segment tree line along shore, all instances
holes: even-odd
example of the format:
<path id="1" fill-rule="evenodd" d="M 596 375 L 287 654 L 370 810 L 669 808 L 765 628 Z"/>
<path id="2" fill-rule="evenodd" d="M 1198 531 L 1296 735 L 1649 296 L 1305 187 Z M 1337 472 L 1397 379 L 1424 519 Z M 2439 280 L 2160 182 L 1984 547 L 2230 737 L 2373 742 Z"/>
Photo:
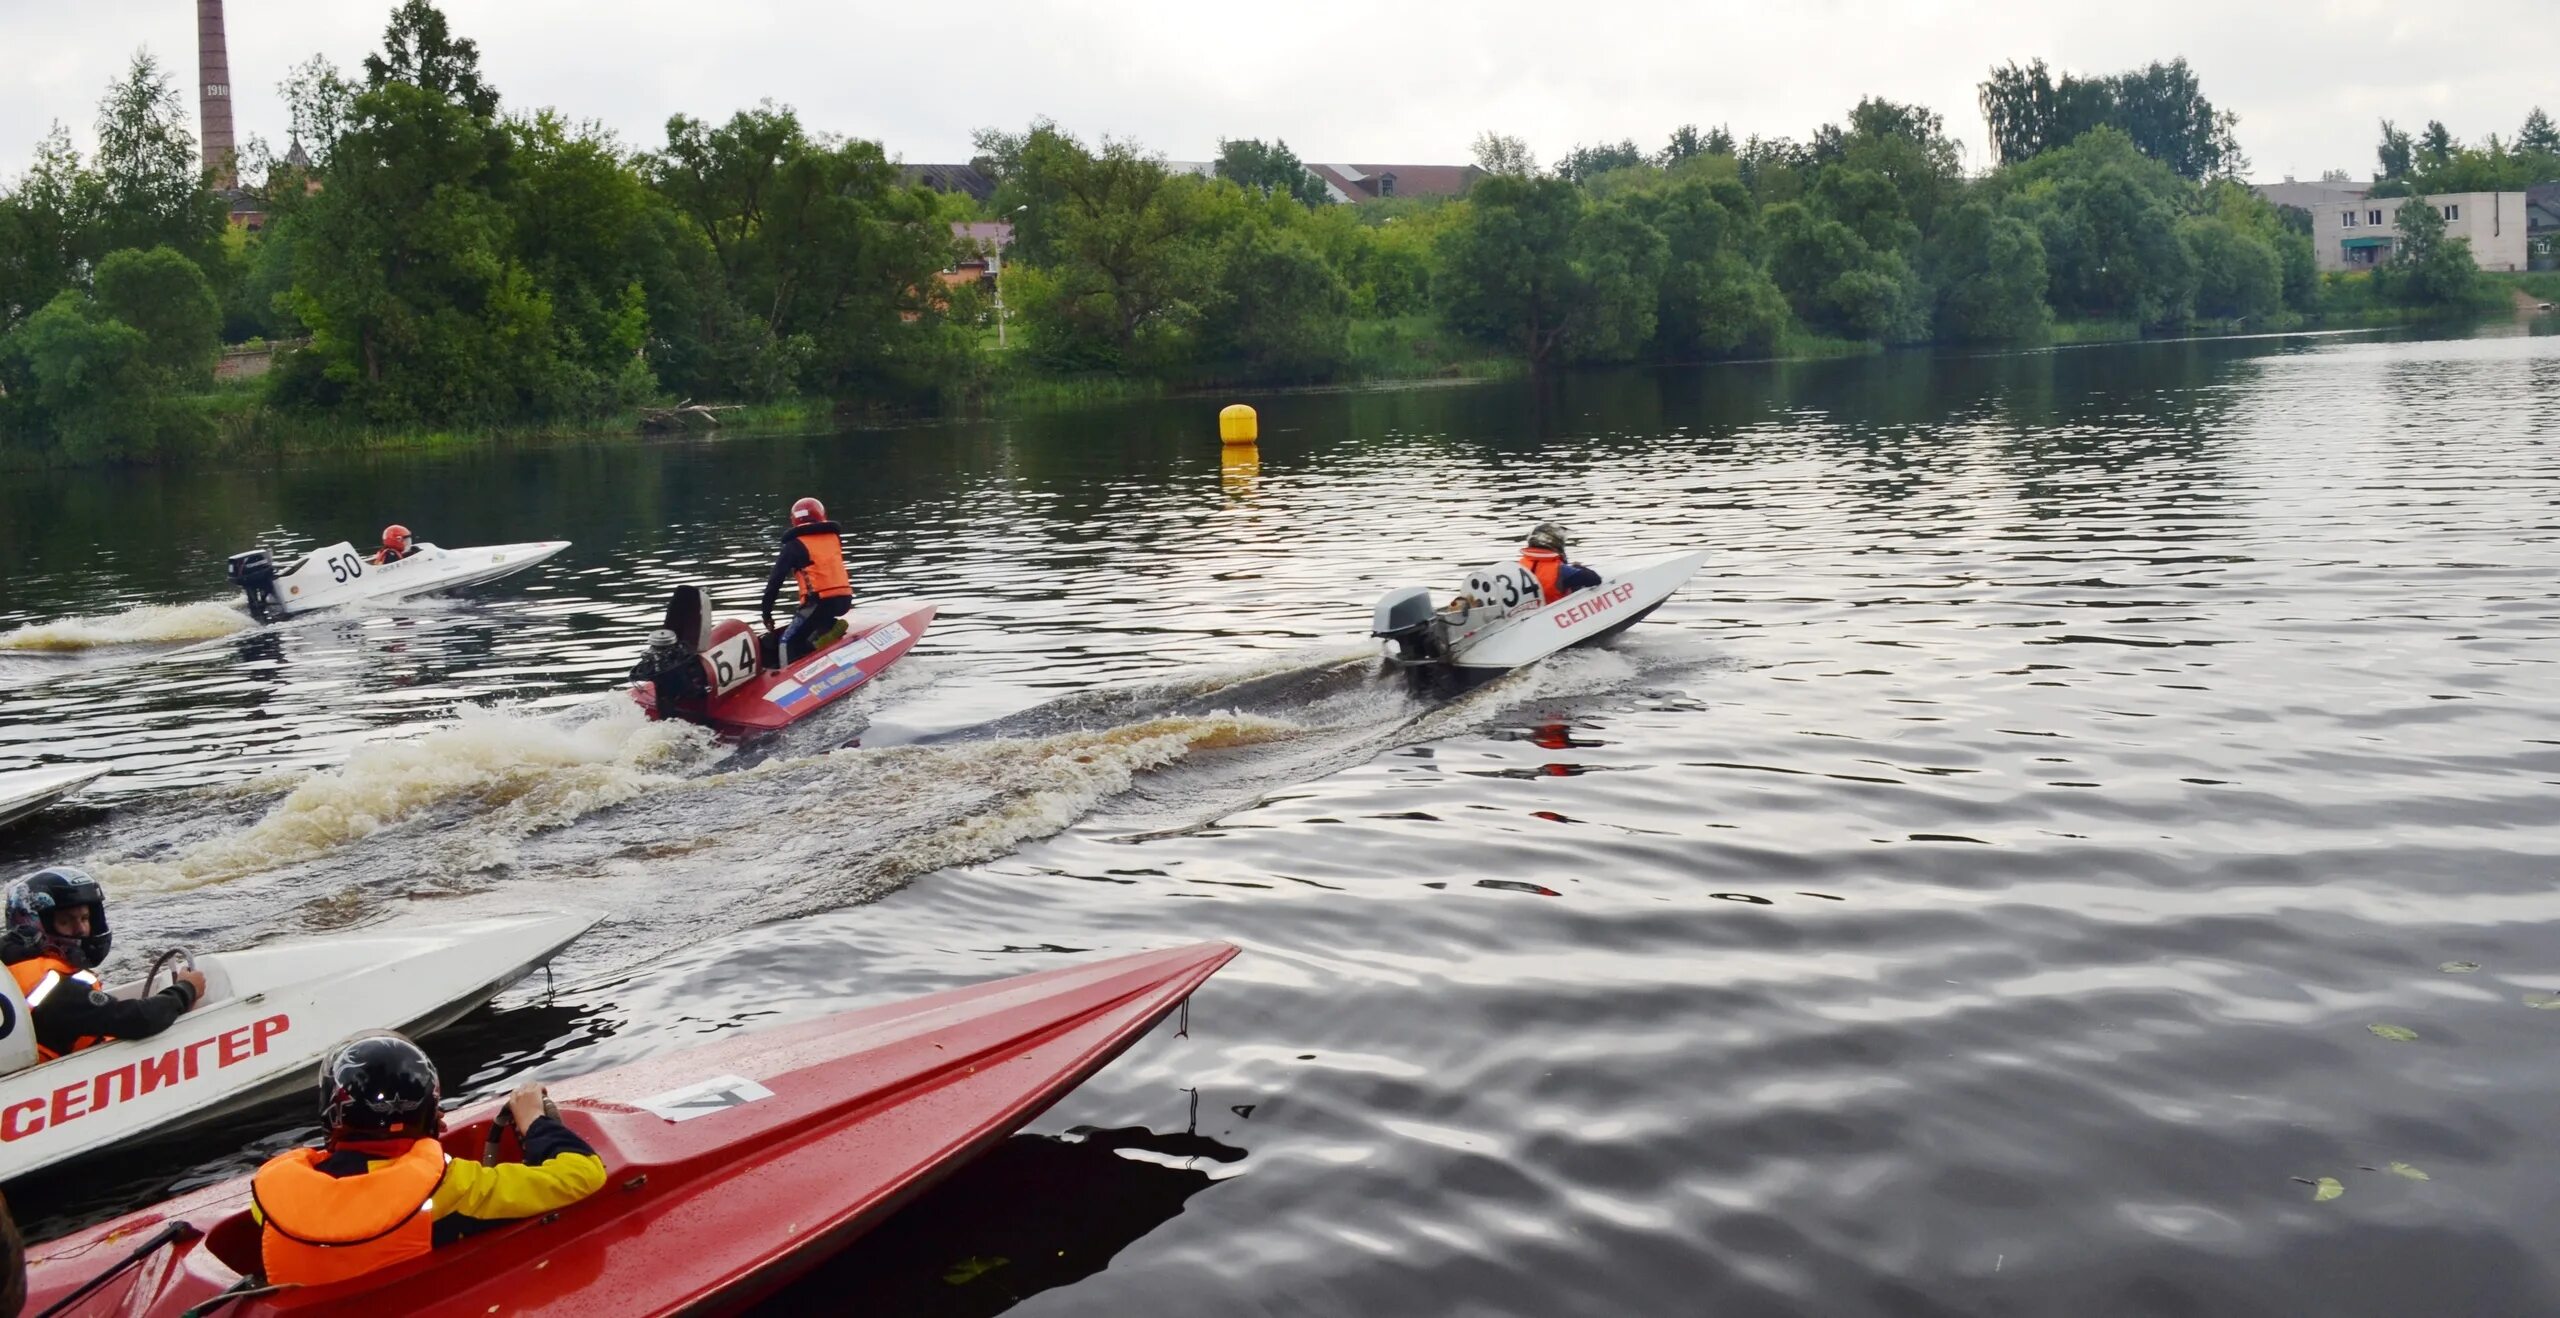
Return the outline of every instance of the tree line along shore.
<path id="1" fill-rule="evenodd" d="M 0 198 L 0 466 L 167 462 L 284 449 L 410 445 L 631 430 L 644 411 L 684 400 L 743 405 L 732 420 L 811 423 L 837 414 L 1008 406 L 1177 389 L 1538 372 L 1590 365 L 1848 354 L 1922 343 L 2017 345 L 2477 314 L 2546 284 L 2485 277 L 2429 205 L 2402 206 L 2394 261 L 2372 272 L 2321 274 L 2306 214 L 2270 205 L 2244 185 L 2234 117 L 2213 106 L 2182 59 L 2107 78 L 2056 77 L 2040 63 L 1996 69 L 1980 90 L 1997 162 L 1972 174 L 1936 111 L 1870 97 L 1802 141 L 1678 127 L 1661 147 L 1586 145 L 1544 169 L 1520 140 L 1488 132 L 1474 143 L 1479 177 L 1462 195 L 1335 203 L 1284 142 L 1225 140 L 1212 170 L 1177 169 L 1133 141 L 1084 141 L 1052 122 L 978 134 L 976 167 L 996 184 L 987 200 L 915 185 L 881 143 L 819 132 L 770 102 L 716 122 L 677 115 L 648 150 L 556 111 L 512 108 L 480 73 L 477 48 L 426 0 L 394 10 L 381 49 L 347 72 L 315 57 L 286 80 L 291 149 L 246 143 L 224 188 L 199 157 L 176 86 L 147 52 L 107 89 L 87 159 L 58 126 Z M 2384 124 L 2377 192 L 2407 194 L 2560 177 L 2560 141 L 2538 109 L 2515 140 L 2464 146 L 2436 123 L 2417 139 Z M 945 277 L 972 256 L 956 225 L 994 220 L 1010 226 L 995 280 Z M 225 344 L 293 343 L 262 377 L 216 380 Z"/>

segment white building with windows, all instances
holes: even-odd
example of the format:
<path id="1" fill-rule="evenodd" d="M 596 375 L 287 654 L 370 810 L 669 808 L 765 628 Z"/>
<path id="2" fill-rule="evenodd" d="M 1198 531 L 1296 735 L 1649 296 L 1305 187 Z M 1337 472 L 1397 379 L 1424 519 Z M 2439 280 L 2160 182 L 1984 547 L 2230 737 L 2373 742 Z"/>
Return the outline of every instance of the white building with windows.
<path id="1" fill-rule="evenodd" d="M 2423 198 L 2364 198 L 2323 204 L 2315 209 L 2313 239 L 2319 268 L 2324 271 L 2366 270 L 2391 260 L 2399 245 L 2398 214 L 2403 205 L 2430 204 L 2444 216 L 2446 237 L 2467 239 L 2478 268 L 2490 271 L 2523 271 L 2528 263 L 2526 194 L 2520 191 L 2430 195 Z"/>

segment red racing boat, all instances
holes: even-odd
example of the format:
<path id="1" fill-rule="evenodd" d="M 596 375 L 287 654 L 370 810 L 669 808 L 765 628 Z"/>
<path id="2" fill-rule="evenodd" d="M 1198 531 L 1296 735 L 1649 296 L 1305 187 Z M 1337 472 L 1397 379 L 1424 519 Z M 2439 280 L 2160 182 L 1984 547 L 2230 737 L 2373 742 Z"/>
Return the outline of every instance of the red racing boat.
<path id="1" fill-rule="evenodd" d="M 778 664 L 778 635 L 760 633 L 743 619 L 714 620 L 708 592 L 697 586 L 678 587 L 668 607 L 664 624 L 634 672 L 633 698 L 654 718 L 678 718 L 704 724 L 729 737 L 752 738 L 774 733 L 855 691 L 905 654 L 935 618 L 939 605 L 929 600 L 893 599 L 852 609 L 826 644 L 791 664 Z"/>
<path id="2" fill-rule="evenodd" d="M 1129 1047 L 1237 953 L 1229 944 L 1207 943 L 1020 976 L 786 1026 L 562 1082 L 551 1089 L 564 1119 L 606 1159 L 611 1177 L 595 1196 L 556 1214 L 511 1224 L 391 1268 L 326 1287 L 256 1290 L 259 1237 L 245 1176 L 29 1250 L 28 1313 L 175 1318 L 192 1310 L 230 1315 L 412 1314 L 456 1318 L 535 1314 L 600 1318 L 735 1312 L 824 1260 L 959 1164 L 1002 1140 Z M 479 1157 L 496 1106 L 482 1105 L 442 1136 L 452 1157 Z"/>

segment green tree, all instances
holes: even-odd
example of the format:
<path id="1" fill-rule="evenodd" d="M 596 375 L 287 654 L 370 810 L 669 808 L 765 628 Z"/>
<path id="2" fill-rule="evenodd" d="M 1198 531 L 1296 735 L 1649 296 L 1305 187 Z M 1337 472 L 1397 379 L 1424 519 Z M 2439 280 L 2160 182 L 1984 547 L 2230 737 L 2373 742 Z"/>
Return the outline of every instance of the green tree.
<path id="1" fill-rule="evenodd" d="M 406 0 L 395 12 L 381 52 L 368 56 L 364 63 L 368 84 L 376 89 L 394 83 L 415 87 L 455 105 L 484 120 L 495 118 L 500 98 L 480 75 L 478 49 L 474 41 L 453 37 L 446 16 L 428 0 Z"/>
<path id="2" fill-rule="evenodd" d="M 1916 336 L 1919 313 L 1917 285 L 1905 259 L 1895 250 L 1877 250 L 1846 224 L 1802 203 L 1789 202 L 1768 208 L 1762 216 L 1769 240 L 1769 274 L 1803 322 L 1826 332 L 1852 338 L 1884 340 Z"/>
<path id="3" fill-rule="evenodd" d="M 2266 246 L 2273 255 L 2278 270 L 2281 305 L 2297 311 L 2315 311 L 2319 309 L 2320 277 L 2312 244 L 2310 214 L 2298 208 L 2274 206 L 2235 180 L 2218 180 L 2206 186 L 2199 198 L 2201 212 L 2223 221 Z M 2202 287 L 2215 277 L 2199 269 L 2199 311 L 2210 298 Z"/>
<path id="4" fill-rule="evenodd" d="M 0 196 L 0 331 L 15 325 L 63 292 L 82 286 L 95 266 L 114 250 L 168 246 L 205 269 L 219 269 L 228 211 L 222 199 L 208 190 L 195 141 L 184 126 L 187 116 L 168 77 L 146 52 L 108 86 L 96 125 L 100 148 L 94 160 L 84 163 L 59 124 L 38 143 L 33 164 L 14 189 Z"/>
<path id="5" fill-rule="evenodd" d="M 1720 127 L 1702 133 L 1695 124 L 1685 124 L 1673 131 L 1664 149 L 1655 156 L 1653 162 L 1666 170 L 1691 160 L 1710 155 L 1734 156 L 1735 142 L 1728 128 Z"/>
<path id="6" fill-rule="evenodd" d="M 515 253 L 513 220 L 500 193 L 511 185 L 509 134 L 491 118 L 496 96 L 479 77 L 471 43 L 452 41 L 433 6 L 413 0 L 395 12 L 383 55 L 367 59 L 369 86 L 356 97 L 322 189 L 296 217 L 295 283 L 286 303 L 314 338 L 276 385 L 287 402 L 329 404 L 344 400 L 378 422 L 473 421 L 575 412 L 600 402 L 558 350 L 550 303 Z"/>
<path id="7" fill-rule="evenodd" d="M 65 129 L 57 123 L 38 145 L 34 162 L 14 190 L 0 196 L 0 333 L 20 323 L 77 282 L 88 242 L 86 210 L 90 196 L 80 161 Z"/>
<path id="8" fill-rule="evenodd" d="M 1538 171 L 1537 159 L 1523 140 L 1515 136 L 1502 135 L 1487 131 L 1477 136 L 1472 147 L 1472 157 L 1477 166 L 1490 175 L 1522 177 L 1533 175 Z"/>
<path id="9" fill-rule="evenodd" d="M 2048 276 L 2042 242 L 2033 226 L 2016 217 L 1997 213 L 1987 202 L 1977 199 L 1958 207 L 1930 241 L 1929 265 L 1937 293 L 1934 321 L 1936 334 L 1946 341 L 1974 343 L 2031 342 L 2042 338 L 2052 319 L 2045 300 Z"/>
<path id="10" fill-rule="evenodd" d="M 1328 207 L 1308 213 L 1303 235 L 1348 284 L 1356 316 L 1398 317 L 1430 310 L 1434 249 L 1438 233 L 1466 211 L 1463 202 L 1380 216 L 1378 211 L 1395 209 L 1392 202 L 1388 206 Z"/>
<path id="11" fill-rule="evenodd" d="M 1653 337 L 1657 327 L 1660 290 L 1667 262 L 1666 241 L 1622 203 L 1604 202 L 1591 207 L 1576 229 L 1570 254 L 1576 279 L 1576 305 L 1564 345 L 1574 361 L 1622 362 L 1634 359 Z"/>
<path id="12" fill-rule="evenodd" d="M 1899 208 L 1916 228 L 1892 244 L 1897 250 L 1908 250 L 1922 232 L 1935 224 L 1939 210 L 1962 191 L 1961 147 L 1945 133 L 1942 117 L 1926 108 L 1869 97 L 1853 108 L 1846 126 L 1828 125 L 1817 131 L 1809 151 L 1812 162 L 1827 169 L 1846 168 L 1882 177 L 1899 197 Z M 1875 245 L 1880 236 L 1845 218 Z"/>
<path id="13" fill-rule="evenodd" d="M 151 452 L 156 436 L 149 409 L 140 405 L 152 395 L 143 336 L 131 327 L 93 316 L 82 295 L 66 291 L 0 340 L 0 387 L 6 387 L 12 447 L 84 460 L 125 458 Z"/>
<path id="14" fill-rule="evenodd" d="M 1652 335 L 1665 252 L 1661 237 L 1616 202 L 1593 207 L 1568 180 L 1502 174 L 1479 183 L 1471 194 L 1468 215 L 1441 236 L 1439 289 L 1447 322 L 1461 334 L 1518 351 L 1536 371 L 1562 360 L 1623 360 Z"/>
<path id="15" fill-rule="evenodd" d="M 1843 165 L 1822 170 L 1812 190 L 1809 203 L 1819 214 L 1844 224 L 1870 248 L 1882 252 L 1906 252 L 1918 244 L 1921 230 L 1910 219 L 1899 190 L 1883 174 Z"/>
<path id="16" fill-rule="evenodd" d="M 2560 129 L 2555 129 L 2554 122 L 2540 106 L 2535 106 L 2528 114 L 2517 136 L 2515 148 L 2518 153 L 2548 157 L 2560 157 Z"/>
<path id="17" fill-rule="evenodd" d="M 2400 240 L 2391 262 L 2376 274 L 2379 294 L 2403 306 L 2425 309 L 2452 309 L 2467 306 L 2479 300 L 2484 283 L 2466 238 L 2447 238 L 2444 218 L 2434 205 L 2419 197 L 2401 204 L 2395 219 Z"/>
<path id="18" fill-rule="evenodd" d="M 2194 191 L 2162 163 L 2145 157 L 2123 133 L 2102 126 L 2072 144 L 2005 170 L 1992 181 L 1993 192 L 2009 197 L 2015 213 L 2035 224 L 2044 248 L 2050 280 L 2048 300 L 2058 314 L 2077 317 L 2126 318 L 2154 326 L 2181 324 L 2192 314 L 2195 275 L 2193 259 L 2176 232 L 2181 215 L 2194 201 Z"/>
<path id="19" fill-rule="evenodd" d="M 668 247 L 669 214 L 607 134 L 596 126 L 575 127 L 548 110 L 507 124 L 511 140 L 507 191 L 512 251 L 551 306 L 556 349 L 593 405 L 637 400 L 656 385 L 643 351 L 650 336 L 652 285 L 670 289 L 680 281 Z"/>
<path id="20" fill-rule="evenodd" d="M 1344 281 L 1303 236 L 1264 225 L 1246 225 L 1231 233 L 1222 255 L 1218 286 L 1206 322 L 1212 350 L 1259 380 L 1321 380 L 1337 371 L 1348 355 L 1351 293 Z"/>
<path id="21" fill-rule="evenodd" d="M 153 363 L 155 346 L 143 332 L 104 313 L 91 298 L 67 291 L 0 339 L 0 442 L 20 451 L 75 461 L 146 461 L 199 449 L 211 439 L 209 424 L 174 397 L 170 371 Z"/>
<path id="22" fill-rule="evenodd" d="M 2041 59 L 2025 66 L 2013 63 L 1994 70 L 1980 88 L 1979 99 L 2000 163 L 2014 165 L 2070 144 L 2102 125 L 2124 133 L 2138 149 L 2190 180 L 2244 173 L 2247 163 L 2235 140 L 2236 115 L 2216 108 L 2202 93 L 2200 82 L 2183 58 L 2104 78 L 2055 77 Z"/>
<path id="23" fill-rule="evenodd" d="M 2430 120 L 2417 141 L 2415 152 L 2415 163 L 2420 172 L 2437 172 L 2450 165 L 2460 145 L 2441 121 Z"/>
<path id="24" fill-rule="evenodd" d="M 141 334 L 141 364 L 160 374 L 166 388 L 210 386 L 220 349 L 222 309 L 209 278 L 194 263 L 167 246 L 144 251 L 120 251 L 107 256 L 94 273 L 96 312 Z"/>
<path id="25" fill-rule="evenodd" d="M 2196 269 L 2195 314 L 2218 319 L 2256 318 L 2276 312 L 2283 303 L 2283 279 L 2277 254 L 2271 242 L 2219 216 L 2203 215 L 2185 218 L 2178 229 Z"/>
<path id="26" fill-rule="evenodd" d="M 214 266 L 228 216 L 226 204 L 207 189 L 197 142 L 184 126 L 190 117 L 173 84 L 154 58 L 146 52 L 136 54 L 125 77 L 111 84 L 101 105 L 97 126 L 99 144 L 89 182 L 97 194 L 88 214 L 84 258 L 93 263 L 114 250 L 169 246 L 204 268 Z"/>
<path id="27" fill-rule="evenodd" d="M 1310 207 L 1329 204 L 1330 196 L 1323 181 L 1307 168 L 1282 139 L 1267 144 L 1257 139 L 1221 139 L 1214 175 L 1261 194 L 1288 196 Z"/>
<path id="28" fill-rule="evenodd" d="M 930 190 L 905 186 L 879 144 L 866 141 L 821 142 L 808 136 L 791 110 L 769 106 L 740 112 L 718 128 L 679 115 L 669 122 L 667 147 L 646 163 L 652 183 L 708 251 L 719 275 L 692 313 L 695 365 L 706 388 L 741 380 L 752 393 L 769 393 L 796 386 L 842 393 L 868 388 L 910 393 L 940 389 L 944 372 L 957 367 L 942 306 L 927 294 L 954 256 L 950 231 Z M 681 264 L 683 246 L 670 243 L 669 256 Z"/>
<path id="29" fill-rule="evenodd" d="M 336 143 L 352 117 L 354 100 L 360 89 L 322 56 L 315 56 L 294 68 L 279 89 L 287 103 L 292 142 L 302 149 L 315 168 L 326 170 Z"/>
<path id="30" fill-rule="evenodd" d="M 1651 163 L 1647 155 L 1630 139 L 1616 144 L 1603 144 L 1588 147 L 1576 145 L 1554 168 L 1557 175 L 1578 185 L 1587 186 L 1598 177 L 1616 170 L 1642 167 Z"/>
<path id="31" fill-rule="evenodd" d="M 1759 256 L 1760 228 L 1747 191 L 1735 179 L 1709 183 L 1691 178 L 1659 191 L 1635 194 L 1626 203 L 1631 212 L 1664 237 L 1666 265 L 1659 285 L 1654 355 L 1677 361 L 1773 350 L 1789 321 L 1788 303 L 1761 267 Z"/>
<path id="32" fill-rule="evenodd" d="M 1187 352 L 1182 342 L 1215 289 L 1220 230 L 1209 222 L 1209 188 L 1196 178 L 1172 176 L 1161 160 L 1130 143 L 1105 140 L 1100 151 L 1090 151 L 1061 134 L 1042 134 L 1024 152 L 1025 172 L 1035 176 L 1048 199 L 1030 204 L 1044 215 L 1045 254 L 1037 265 L 1046 280 L 1041 297 L 1025 303 L 1023 319 L 1032 327 L 1035 351 L 1061 367 L 1155 369 L 1174 363 Z M 1230 187 L 1227 195 L 1241 203 L 1243 195 Z"/>
<path id="33" fill-rule="evenodd" d="M 2381 120 L 2380 140 L 2377 150 L 2377 181 L 2392 181 L 2404 179 L 2416 171 L 2414 146 L 2409 134 L 2397 128 L 2391 120 Z"/>

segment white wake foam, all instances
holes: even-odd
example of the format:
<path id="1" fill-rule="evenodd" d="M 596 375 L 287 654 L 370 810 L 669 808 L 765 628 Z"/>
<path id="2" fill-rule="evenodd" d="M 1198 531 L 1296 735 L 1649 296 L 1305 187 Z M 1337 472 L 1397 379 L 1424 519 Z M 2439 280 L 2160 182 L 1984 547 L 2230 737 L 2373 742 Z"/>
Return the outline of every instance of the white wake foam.
<path id="1" fill-rule="evenodd" d="M 458 719 L 416 738 L 361 746 L 339 769 L 303 774 L 287 794 L 250 827 L 195 844 L 169 860 L 101 864 L 99 868 L 119 883 L 166 890 L 201 886 L 303 861 L 419 818 L 444 805 L 469 802 L 472 837 L 485 841 L 517 838 L 629 800 L 645 791 L 686 781 L 676 771 L 711 749 L 710 735 L 693 725 L 648 721 L 635 706 L 610 701 L 599 715 L 584 720 L 467 706 Z"/>
<path id="2" fill-rule="evenodd" d="M 241 632 L 255 624 L 241 611 L 223 603 L 201 602 L 192 604 L 142 606 L 112 614 L 76 617 L 0 632 L 0 652 L 73 653 L 114 646 L 211 640 Z"/>

